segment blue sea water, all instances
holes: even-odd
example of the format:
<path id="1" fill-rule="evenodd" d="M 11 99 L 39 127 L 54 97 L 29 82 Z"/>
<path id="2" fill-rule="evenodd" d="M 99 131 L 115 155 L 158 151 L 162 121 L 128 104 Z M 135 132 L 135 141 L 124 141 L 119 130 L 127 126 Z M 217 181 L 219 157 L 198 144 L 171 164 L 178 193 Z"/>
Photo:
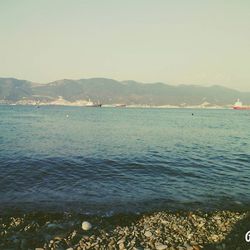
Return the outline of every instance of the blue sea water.
<path id="1" fill-rule="evenodd" d="M 250 208 L 250 111 L 222 110 L 162 109 L 118 108 L 96 108 L 45 106 L 38 108 L 34 106 L 0 106 L 0 211 L 12 209 L 34 211 L 41 210 L 66 211 L 71 210 L 84 213 L 136 212 L 167 209 L 213 209 Z"/>

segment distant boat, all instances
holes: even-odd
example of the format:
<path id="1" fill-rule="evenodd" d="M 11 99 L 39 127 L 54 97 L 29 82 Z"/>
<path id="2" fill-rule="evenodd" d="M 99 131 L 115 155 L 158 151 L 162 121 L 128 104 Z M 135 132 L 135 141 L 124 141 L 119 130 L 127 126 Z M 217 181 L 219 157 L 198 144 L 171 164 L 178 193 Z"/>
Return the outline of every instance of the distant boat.
<path id="1" fill-rule="evenodd" d="M 234 103 L 233 109 L 240 110 L 250 110 L 250 106 L 244 106 L 240 100 L 238 99 L 235 104 Z"/>
<path id="2" fill-rule="evenodd" d="M 126 107 L 126 104 L 116 104 L 115 107 L 118 108 Z"/>
<path id="3" fill-rule="evenodd" d="M 89 100 L 86 104 L 85 107 L 100 107 L 103 105 L 100 103 L 95 103 Z"/>
<path id="4" fill-rule="evenodd" d="M 39 108 L 40 108 L 40 102 L 36 102 L 36 107 Z"/>

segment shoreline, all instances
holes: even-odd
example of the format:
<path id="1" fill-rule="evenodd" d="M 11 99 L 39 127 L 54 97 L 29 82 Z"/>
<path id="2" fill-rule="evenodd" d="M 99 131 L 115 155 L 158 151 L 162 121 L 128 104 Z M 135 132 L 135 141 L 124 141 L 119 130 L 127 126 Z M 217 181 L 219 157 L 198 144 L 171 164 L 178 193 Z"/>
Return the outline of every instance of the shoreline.
<path id="1" fill-rule="evenodd" d="M 204 106 L 200 105 L 194 106 L 179 106 L 165 105 L 161 106 L 153 105 L 127 105 L 124 107 L 118 107 L 114 104 L 103 104 L 101 108 L 106 108 L 125 109 L 134 109 L 138 108 L 147 109 L 189 109 L 208 110 L 234 110 L 232 106 Z M 0 103 L 0 106 L 17 106 L 36 107 L 50 107 L 48 106 L 57 107 L 72 107 L 89 108 L 89 107 L 85 105 L 71 104 L 57 104 L 49 103 L 31 104 L 11 103 Z M 95 107 L 90 107 L 93 108 Z"/>
<path id="2" fill-rule="evenodd" d="M 244 241 L 245 233 L 250 230 L 250 211 L 236 211 L 222 210 L 209 212 L 199 211 L 178 211 L 172 212 L 168 211 L 144 213 L 140 214 L 118 214 L 108 217 L 93 215 L 85 215 L 74 213 L 57 213 L 33 212 L 18 214 L 10 214 L 0 215 L 0 249 L 19 249 L 23 250 L 32 249 L 43 250 L 62 249 L 69 250 L 94 249 L 147 250 L 151 249 L 162 250 L 189 250 L 212 249 L 222 249 L 231 250 L 250 249 L 250 244 Z M 83 228 L 82 223 L 85 221 L 91 223 L 91 228 Z"/>

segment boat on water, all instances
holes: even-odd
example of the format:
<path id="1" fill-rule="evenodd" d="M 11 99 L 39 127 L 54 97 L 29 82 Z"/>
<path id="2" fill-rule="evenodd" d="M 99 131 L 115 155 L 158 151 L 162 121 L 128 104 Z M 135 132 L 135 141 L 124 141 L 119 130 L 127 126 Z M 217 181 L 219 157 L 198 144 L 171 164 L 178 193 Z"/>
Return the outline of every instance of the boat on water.
<path id="1" fill-rule="evenodd" d="M 250 110 L 250 106 L 244 106 L 242 102 L 238 99 L 235 104 L 234 103 L 233 109 L 240 110 Z"/>
<path id="2" fill-rule="evenodd" d="M 116 104 L 115 107 L 118 108 L 126 107 L 126 104 Z"/>
<path id="3" fill-rule="evenodd" d="M 95 103 L 89 100 L 86 104 L 85 107 L 101 107 L 102 105 L 102 104 L 98 102 L 99 103 Z"/>

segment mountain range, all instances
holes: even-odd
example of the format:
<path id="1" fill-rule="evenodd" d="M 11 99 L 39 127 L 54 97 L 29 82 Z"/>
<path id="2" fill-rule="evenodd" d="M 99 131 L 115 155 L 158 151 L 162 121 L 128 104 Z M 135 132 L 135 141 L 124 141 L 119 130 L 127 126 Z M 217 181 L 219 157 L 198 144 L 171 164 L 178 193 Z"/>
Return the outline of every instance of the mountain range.
<path id="1" fill-rule="evenodd" d="M 207 107 L 212 106 L 231 106 L 239 98 L 245 104 L 250 104 L 250 92 L 242 92 L 232 89 L 216 85 L 208 87 L 193 85 L 183 85 L 175 86 L 163 83 L 148 83 L 146 84 L 134 81 L 117 81 L 112 79 L 102 78 L 95 78 L 75 80 L 65 79 L 43 84 L 36 83 L 25 80 L 20 80 L 13 78 L 0 78 L 0 103 L 5 104 L 32 104 L 36 103 L 51 104 L 59 104 L 61 103 L 72 104 L 76 102 L 81 103 L 90 99 L 91 101 L 109 105 L 120 103 L 120 104 L 133 105 L 166 106 L 168 105 L 181 107 L 202 105 Z"/>

